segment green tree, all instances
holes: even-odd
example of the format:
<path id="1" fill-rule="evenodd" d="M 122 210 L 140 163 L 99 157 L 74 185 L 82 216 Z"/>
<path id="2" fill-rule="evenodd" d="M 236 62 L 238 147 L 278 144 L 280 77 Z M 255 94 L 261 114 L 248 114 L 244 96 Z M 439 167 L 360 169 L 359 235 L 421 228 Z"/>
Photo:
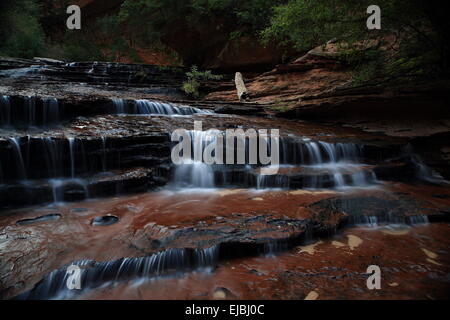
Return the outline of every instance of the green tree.
<path id="1" fill-rule="evenodd" d="M 449 22 L 438 3 L 432 0 L 379 0 L 376 4 L 381 8 L 382 26 L 381 30 L 368 30 L 366 26 L 367 15 L 366 8 L 373 3 L 367 0 L 349 0 L 345 1 L 329 0 L 291 0 L 286 4 L 280 5 L 274 8 L 274 14 L 269 25 L 261 34 L 264 42 L 275 41 L 281 44 L 292 46 L 299 50 L 308 50 L 333 38 L 345 43 L 350 44 L 363 40 L 375 38 L 379 39 L 389 34 L 397 34 L 398 42 L 398 53 L 397 57 L 409 63 L 396 63 L 394 68 L 388 68 L 391 72 L 404 73 L 420 66 L 431 70 L 433 65 L 439 65 L 441 72 L 448 73 L 449 35 L 448 30 Z M 365 52 L 360 53 L 365 56 Z"/>
<path id="2" fill-rule="evenodd" d="M 130 39 L 132 43 L 136 42 L 141 45 L 147 45 L 153 42 L 159 42 L 176 51 L 184 60 L 185 64 L 192 64 L 203 63 L 205 58 L 214 50 L 222 47 L 231 39 L 246 34 L 256 35 L 269 23 L 273 5 L 287 2 L 282 0 L 256 0 L 252 1 L 232 0 L 187 0 L 183 1 L 175 0 L 126 0 L 122 5 L 119 15 L 119 20 Z"/>
<path id="3" fill-rule="evenodd" d="M 45 35 L 39 20 L 41 16 L 41 11 L 37 1 L 33 0 L 17 0 L 15 1 L 1 1 L 0 6 L 0 55 L 14 56 L 19 57 L 30 58 L 44 53 L 45 47 Z"/>
<path id="4" fill-rule="evenodd" d="M 221 75 L 214 75 L 210 70 L 204 71 L 199 71 L 197 66 L 192 66 L 190 71 L 186 73 L 187 79 L 183 84 L 182 89 L 185 93 L 193 97 L 198 98 L 200 94 L 199 89 L 202 81 L 215 80 L 219 80 L 223 78 Z"/>

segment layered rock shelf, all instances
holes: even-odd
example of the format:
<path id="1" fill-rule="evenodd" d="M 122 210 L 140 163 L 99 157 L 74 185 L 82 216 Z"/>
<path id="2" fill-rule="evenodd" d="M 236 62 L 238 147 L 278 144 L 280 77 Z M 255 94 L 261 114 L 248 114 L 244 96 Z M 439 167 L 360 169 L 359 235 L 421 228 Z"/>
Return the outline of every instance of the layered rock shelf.
<path id="1" fill-rule="evenodd" d="M 143 298 L 167 298 L 168 290 L 173 292 L 172 298 L 210 298 L 251 299 L 256 298 L 301 299 L 311 295 L 328 298 L 389 297 L 418 298 L 428 295 L 433 298 L 446 298 L 448 271 L 448 225 L 450 214 L 450 191 L 446 176 L 446 167 L 436 153 L 428 154 L 427 140 L 365 131 L 355 128 L 292 119 L 304 116 L 306 94 L 315 94 L 317 99 L 327 99 L 325 87 L 305 88 L 302 94 L 284 88 L 303 104 L 281 112 L 273 110 L 274 91 L 257 90 L 263 81 L 293 82 L 292 75 L 299 73 L 317 80 L 319 68 L 322 77 L 331 77 L 337 86 L 349 80 L 334 69 L 335 64 L 311 51 L 305 58 L 254 79 L 248 86 L 253 102 L 241 103 L 229 98 L 229 78 L 206 85 L 211 92 L 201 101 L 188 101 L 179 89 L 183 80 L 183 70 L 143 65 L 87 62 L 62 62 L 43 59 L 28 60 L 0 58 L 0 298 L 23 299 L 135 298 L 137 293 L 131 289 L 138 286 Z M 184 128 L 193 140 L 191 146 L 203 152 L 212 140 L 208 130 L 215 129 L 223 134 L 232 129 L 279 130 L 279 167 L 275 175 L 263 174 L 269 166 L 261 162 L 238 164 L 207 164 L 193 158 L 178 164 L 172 163 L 171 154 L 177 142 L 171 140 L 172 132 Z M 365 288 L 365 267 L 361 263 L 381 263 L 389 270 L 387 279 L 394 289 L 371 295 Z M 82 290 L 72 291 L 66 287 L 67 269 L 72 264 L 82 269 Z M 403 285 L 410 267 L 422 277 L 432 279 L 429 284 L 417 283 L 418 293 Z M 349 290 L 332 289 L 331 282 L 342 285 Z M 250 147 L 247 143 L 241 151 L 249 157 Z M 195 121 L 202 121 L 202 130 L 196 129 Z M 395 246 L 384 256 L 387 244 Z M 236 278 L 242 275 L 245 281 L 238 284 Z M 185 279 L 189 286 L 177 286 Z M 233 158 L 238 158 L 238 151 L 233 151 Z M 279 261 L 284 268 L 275 268 Z"/>

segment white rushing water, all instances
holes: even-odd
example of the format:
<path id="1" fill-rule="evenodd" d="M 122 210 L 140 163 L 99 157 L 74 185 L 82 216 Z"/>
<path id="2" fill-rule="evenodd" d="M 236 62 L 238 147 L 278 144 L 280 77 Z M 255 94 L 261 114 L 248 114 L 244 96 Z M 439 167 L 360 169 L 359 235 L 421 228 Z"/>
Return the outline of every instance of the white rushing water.
<path id="1" fill-rule="evenodd" d="M 175 166 L 173 181 L 175 185 L 181 187 L 202 188 L 231 187 L 235 186 L 260 189 L 277 188 L 310 188 L 314 189 L 325 188 L 367 187 L 377 183 L 377 177 L 370 167 L 359 162 L 362 158 L 362 150 L 357 144 L 349 143 L 305 142 L 301 140 L 288 141 L 280 140 L 280 159 L 281 163 L 278 167 L 278 173 L 270 175 L 264 173 L 269 168 L 273 169 L 274 165 L 258 168 L 249 164 L 237 167 L 226 165 L 209 165 L 203 162 L 201 156 L 207 147 L 216 143 L 215 137 L 206 131 L 189 131 L 192 150 L 191 159 L 187 159 L 181 164 Z M 249 147 L 247 144 L 244 151 L 248 161 L 249 155 Z M 224 154 L 228 151 L 224 148 Z"/>
<path id="2" fill-rule="evenodd" d="M 27 177 L 25 164 L 24 161 L 19 142 L 20 141 L 16 138 L 9 138 L 13 151 L 15 157 L 17 162 L 16 169 L 17 167 L 18 174 L 21 179 L 26 180 Z"/>
<path id="3" fill-rule="evenodd" d="M 129 114 L 152 115 L 182 115 L 203 114 L 210 113 L 209 111 L 189 106 L 181 105 L 177 105 L 155 101 L 143 99 L 131 101 L 127 101 L 123 99 L 114 98 L 112 101 L 114 108 L 114 112 L 117 114 Z"/>

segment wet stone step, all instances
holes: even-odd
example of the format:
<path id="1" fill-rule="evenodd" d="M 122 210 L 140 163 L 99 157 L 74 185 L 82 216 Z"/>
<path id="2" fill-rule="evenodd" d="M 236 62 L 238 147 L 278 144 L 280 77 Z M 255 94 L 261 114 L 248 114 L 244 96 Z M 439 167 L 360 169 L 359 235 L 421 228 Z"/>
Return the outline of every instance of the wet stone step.
<path id="1" fill-rule="evenodd" d="M 369 165 L 353 163 L 328 163 L 315 166 L 307 165 L 303 166 L 293 165 L 279 167 L 276 174 L 266 175 L 262 174 L 263 167 L 240 165 L 229 166 L 225 165 L 215 165 L 209 166 L 202 163 L 195 163 L 172 166 L 171 175 L 171 180 L 174 185 L 180 187 L 203 187 L 207 188 L 220 187 L 236 187 L 264 189 L 269 188 L 283 188 L 287 189 L 310 188 L 314 189 L 346 187 L 350 186 L 359 187 L 367 187 L 375 185 L 383 181 L 417 181 L 417 167 L 411 162 L 406 163 L 396 163 L 377 165 Z"/>
<path id="2" fill-rule="evenodd" d="M 83 289 L 90 289 L 95 288 L 107 282 L 114 281 L 132 280 L 141 277 L 145 277 L 158 276 L 174 272 L 194 270 L 202 268 L 212 268 L 218 263 L 219 255 L 219 250 L 215 247 L 205 249 L 168 249 L 150 256 L 134 258 L 124 258 L 112 261 L 102 262 L 98 262 L 91 260 L 85 260 L 73 262 L 72 264 L 83 268 L 81 279 L 81 284 Z M 35 288 L 14 298 L 19 300 L 28 299 L 49 299 L 57 297 L 62 298 L 75 297 L 77 290 L 68 290 L 66 284 L 67 270 L 68 266 L 54 271 L 45 278 Z"/>
<path id="3" fill-rule="evenodd" d="M 375 185 L 378 181 L 377 177 L 373 170 L 373 166 L 360 166 L 353 165 L 349 168 L 314 168 L 306 166 L 292 166 L 288 168 L 284 167 L 280 168 L 278 174 L 268 175 L 260 174 L 261 168 L 253 168 L 245 166 L 222 166 L 218 165 L 210 167 L 204 164 L 199 163 L 197 164 L 176 166 L 172 172 L 172 180 L 177 187 L 203 187 L 207 188 L 222 187 L 235 187 L 264 189 L 269 188 L 279 188 L 292 189 L 311 188 L 315 189 L 326 188 L 335 188 L 349 186 L 361 187 Z"/>
<path id="4" fill-rule="evenodd" d="M 89 136 L 72 138 L 30 137 L 24 137 L 0 139 L 0 178 L 4 182 L 10 181 L 42 178 L 75 177 L 88 173 L 145 165 L 159 164 L 170 161 L 171 148 L 176 144 L 170 141 L 168 133 L 161 132 L 150 135 L 128 136 L 123 137 Z M 281 142 L 282 146 L 281 163 L 306 165 L 345 161 L 356 161 L 367 158 L 362 154 L 365 147 L 353 144 L 314 142 L 307 142 L 297 141 L 294 148 L 290 148 L 283 144 L 285 140 L 291 141 L 293 139 L 283 138 Z M 296 150 L 302 152 L 297 154 Z"/>
<path id="5" fill-rule="evenodd" d="M 76 82 L 91 83 L 100 82 L 127 85 L 131 85 L 134 87 L 155 85 L 160 86 L 166 86 L 170 88 L 179 88 L 184 80 L 184 72 L 182 68 L 163 68 L 154 65 L 132 64 L 121 64 L 101 62 L 78 62 L 68 63 L 58 62 L 43 64 L 43 61 L 34 60 L 16 59 L 13 61 L 6 58 L 0 58 L 0 69 L 7 69 L 0 72 L 0 77 L 25 78 L 29 81 L 57 81 L 65 83 Z"/>
<path id="6" fill-rule="evenodd" d="M 67 202 L 84 200 L 90 198 L 96 198 L 143 192 L 167 182 L 161 177 L 156 177 L 151 169 L 142 168 L 123 171 L 102 173 L 83 179 L 79 178 L 71 179 L 30 180 L 22 183 L 0 185 L 0 208 L 4 208 L 48 203 Z"/>
<path id="7" fill-rule="evenodd" d="M 78 100 L 58 99 L 54 97 L 18 96 L 12 96 L 4 95 L 0 97 L 0 128 L 11 128 L 26 129 L 55 127 L 75 118 L 81 116 L 89 117 L 89 116 L 113 114 L 130 114 L 153 115 L 161 114 L 166 115 L 189 115 L 208 112 L 191 106 L 148 100 L 102 99 Z"/>
<path id="8" fill-rule="evenodd" d="M 388 199 L 377 197 L 366 197 L 362 196 L 356 197 L 349 196 L 324 199 L 309 205 L 308 208 L 313 213 L 313 217 L 321 217 L 321 219 L 327 219 L 338 214 L 345 214 L 344 223 L 352 225 L 365 225 L 376 226 L 380 224 L 393 224 L 414 225 L 425 224 L 432 222 L 449 221 L 449 214 L 443 210 L 439 210 L 435 208 L 427 208 L 425 203 L 419 201 L 407 195 L 398 195 L 397 198 Z"/>
<path id="9" fill-rule="evenodd" d="M 167 161 L 170 156 L 170 145 L 165 135 L 160 136 L 140 137 L 109 138 L 95 137 L 87 139 L 78 139 L 72 138 L 62 139 L 25 137 L 19 138 L 10 138 L 6 140 L 0 140 L 0 182 L 6 183 L 16 181 L 23 181 L 35 179 L 68 177 L 75 178 L 88 174 L 118 169 L 137 167 L 143 164 L 153 167 Z M 142 156 L 147 157 L 145 162 Z"/>
<path id="10" fill-rule="evenodd" d="M 133 245 L 145 252 L 150 252 L 146 255 L 100 262 L 89 260 L 76 261 L 71 263 L 83 267 L 82 289 L 89 290 L 113 282 L 113 285 L 120 282 L 147 279 L 154 277 L 175 275 L 180 272 L 209 270 L 215 268 L 219 263 L 238 258 L 268 255 L 272 256 L 300 245 L 304 246 L 319 238 L 323 239 L 332 237 L 342 228 L 350 223 L 371 226 L 383 223 L 393 223 L 405 225 L 415 225 L 428 223 L 427 215 L 433 216 L 440 213 L 436 208 L 425 210 L 426 203 L 414 200 L 410 195 L 399 195 L 393 198 L 389 192 L 371 196 L 363 195 L 326 198 L 312 203 L 305 208 L 311 214 L 300 219 L 296 219 L 281 215 L 248 213 L 227 215 L 218 221 L 206 211 L 200 224 L 197 217 L 187 225 L 166 231 L 156 232 L 158 225 L 153 222 L 145 225 L 144 230 L 134 234 Z M 68 290 L 65 284 L 67 265 L 49 273 L 30 290 L 19 295 L 17 299 L 47 299 L 57 296 L 61 298 L 74 298 L 75 290 Z M 156 235 L 153 239 L 148 239 L 148 234 Z"/>

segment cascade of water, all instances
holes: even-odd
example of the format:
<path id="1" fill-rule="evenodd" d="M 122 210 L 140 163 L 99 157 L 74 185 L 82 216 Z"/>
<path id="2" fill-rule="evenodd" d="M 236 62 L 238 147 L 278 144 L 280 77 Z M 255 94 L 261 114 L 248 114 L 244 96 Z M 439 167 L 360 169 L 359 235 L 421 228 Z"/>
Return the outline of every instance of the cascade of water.
<path id="1" fill-rule="evenodd" d="M 64 175 L 64 165 L 63 161 L 64 151 L 61 145 L 58 140 L 49 137 L 45 137 L 40 139 L 43 145 L 44 155 L 46 160 L 46 164 L 48 169 L 48 176 L 55 178 L 60 177 Z"/>
<path id="2" fill-rule="evenodd" d="M 5 95 L 0 97 L 0 125 L 6 126 L 10 126 L 11 124 L 11 106 L 10 97 Z"/>
<path id="3" fill-rule="evenodd" d="M 304 165 L 309 164 L 333 163 L 341 161 L 352 161 L 356 162 L 360 160 L 362 151 L 359 146 L 353 143 L 331 143 L 319 141 L 317 142 L 306 142 L 310 139 L 303 139 L 281 138 L 280 141 L 280 162 L 286 164 L 300 164 Z"/>
<path id="4" fill-rule="evenodd" d="M 86 180 L 82 179 L 71 178 L 71 179 L 60 178 L 58 179 L 49 179 L 48 182 L 52 191 L 53 203 L 57 204 L 59 203 L 63 203 L 65 199 L 64 198 L 64 190 L 68 185 L 72 191 L 75 190 L 80 191 L 80 188 L 85 199 L 90 197 L 88 184 Z"/>
<path id="5" fill-rule="evenodd" d="M 113 99 L 112 99 L 116 115 L 117 114 L 125 114 L 125 101 L 122 99 L 115 98 Z"/>
<path id="6" fill-rule="evenodd" d="M 427 215 L 414 215 L 416 216 L 411 216 L 407 217 L 407 222 L 412 225 L 427 224 L 429 224 L 429 219 Z"/>
<path id="7" fill-rule="evenodd" d="M 190 161 L 177 166 L 175 171 L 175 175 L 174 179 L 176 185 L 183 186 L 187 186 L 203 188 L 213 188 L 215 184 L 214 181 L 214 171 L 211 166 L 206 164 L 202 162 L 194 161 Z"/>
<path id="8" fill-rule="evenodd" d="M 43 125 L 45 126 L 58 123 L 60 119 L 59 112 L 59 104 L 57 99 L 55 98 L 44 98 L 43 101 Z"/>
<path id="9" fill-rule="evenodd" d="M 290 178 L 289 176 L 281 175 L 266 175 L 258 174 L 256 177 L 256 188 L 258 189 L 275 188 L 288 188 L 290 184 Z"/>
<path id="10" fill-rule="evenodd" d="M 381 225 L 413 225 L 428 224 L 429 220 L 427 215 L 402 216 L 398 216 L 387 213 L 379 216 L 373 215 L 372 216 L 366 215 L 350 215 L 349 220 L 350 224 L 355 225 L 361 225 L 371 227 L 377 227 Z"/>
<path id="11" fill-rule="evenodd" d="M 232 172 L 224 165 L 208 165 L 203 162 L 202 155 L 208 145 L 215 142 L 215 136 L 207 131 L 189 131 L 193 153 L 190 158 L 175 168 L 174 178 L 177 185 L 200 187 L 212 187 L 218 184 L 224 185 L 228 182 L 232 185 L 243 185 L 253 186 L 259 189 L 266 188 L 289 188 L 294 178 L 294 185 L 310 188 L 316 188 L 333 187 L 340 188 L 348 186 L 366 186 L 376 181 L 376 175 L 369 169 L 362 168 L 365 166 L 354 162 L 362 158 L 362 152 L 356 144 L 317 142 L 307 142 L 284 138 L 280 139 L 280 158 L 282 163 L 278 168 L 288 172 L 271 175 L 267 175 L 263 172 L 270 167 L 264 167 L 260 170 L 254 170 L 253 166 L 240 167 L 239 172 Z M 246 160 L 249 160 L 249 143 L 245 147 Z M 271 152 L 271 147 L 269 143 L 269 152 Z M 224 153 L 230 151 L 225 148 Z M 296 171 L 295 168 L 303 169 Z"/>
<path id="12" fill-rule="evenodd" d="M 191 115 L 197 113 L 209 113 L 211 112 L 188 106 L 179 106 L 161 102 L 153 101 L 142 99 L 135 101 L 133 106 L 128 107 L 126 101 L 118 98 L 112 99 L 114 110 L 116 114 L 125 114 L 130 113 L 135 114 L 150 115 L 154 114 L 173 115 Z"/>
<path id="13" fill-rule="evenodd" d="M 169 249 L 146 257 L 126 258 L 104 262 L 98 262 L 91 260 L 85 260 L 74 262 L 71 265 L 82 267 L 83 271 L 81 274 L 81 286 L 83 290 L 88 290 L 113 281 L 115 282 L 119 281 L 151 277 L 165 274 L 172 270 L 181 271 L 210 268 L 214 267 L 218 263 L 219 257 L 219 246 L 215 246 L 205 249 Z M 69 266 L 67 266 L 52 272 L 40 282 L 36 286 L 34 289 L 19 296 L 18 299 L 48 299 L 55 298 L 62 299 L 71 297 L 75 291 L 67 289 L 67 281 L 69 274 L 67 270 Z"/>
<path id="14" fill-rule="evenodd" d="M 209 143 L 213 143 L 215 138 L 207 131 L 197 131 L 193 130 L 189 132 L 191 144 L 191 149 L 193 152 L 191 155 L 191 159 L 184 159 L 182 164 L 176 166 L 175 173 L 175 177 L 174 175 L 176 185 L 204 188 L 211 188 L 215 186 L 215 175 L 213 167 L 203 162 L 203 153 L 204 149 Z"/>
<path id="15" fill-rule="evenodd" d="M 49 184 L 52 190 L 53 203 L 58 203 L 63 202 L 63 196 L 61 188 L 63 185 L 63 180 L 61 179 L 50 179 L 49 182 Z"/>
<path id="16" fill-rule="evenodd" d="M 71 170 L 71 177 L 74 178 L 75 176 L 75 139 L 73 138 L 67 138 L 69 145 L 70 160 Z"/>
<path id="17" fill-rule="evenodd" d="M 179 114 L 179 109 L 168 104 L 164 103 L 157 102 L 145 100 L 138 100 L 136 101 L 137 113 L 140 114 L 165 114 L 170 115 L 175 114 Z"/>
<path id="18" fill-rule="evenodd" d="M 103 136 L 101 137 L 102 143 L 102 170 L 105 172 L 107 169 L 107 163 L 106 146 L 106 141 L 107 137 Z"/>
<path id="19" fill-rule="evenodd" d="M 306 144 L 307 153 L 311 163 L 310 168 L 321 170 L 325 169 L 332 175 L 334 186 L 340 188 L 347 185 L 358 186 L 364 186 L 377 180 L 375 175 L 372 171 L 368 175 L 362 170 L 360 170 L 360 166 L 351 162 L 358 161 L 361 157 L 361 150 L 356 144 L 350 143 L 333 143 L 321 142 L 310 142 Z M 321 182 L 317 180 L 311 184 L 313 188 L 319 188 Z M 349 176 L 351 180 L 349 183 L 345 181 L 344 176 Z"/>
<path id="20" fill-rule="evenodd" d="M 310 159 L 313 164 L 319 164 L 323 163 L 321 154 L 318 143 L 314 142 L 310 142 L 312 143 L 307 143 L 306 146 L 308 153 Z"/>
<path id="21" fill-rule="evenodd" d="M 26 168 L 25 165 L 19 141 L 17 138 L 9 138 L 10 143 L 12 147 L 13 152 L 17 162 L 17 168 L 19 177 L 23 180 L 26 180 L 27 178 Z"/>
<path id="22" fill-rule="evenodd" d="M 163 103 L 154 101 L 144 100 L 136 100 L 136 108 L 137 114 L 154 114 L 177 115 L 190 115 L 196 113 L 207 113 L 199 109 L 188 106 L 175 106 L 167 103 Z"/>
<path id="23" fill-rule="evenodd" d="M 25 112 L 26 112 L 28 120 L 28 126 L 31 127 L 36 125 L 36 105 L 34 97 L 29 96 L 25 98 L 24 103 Z"/>

